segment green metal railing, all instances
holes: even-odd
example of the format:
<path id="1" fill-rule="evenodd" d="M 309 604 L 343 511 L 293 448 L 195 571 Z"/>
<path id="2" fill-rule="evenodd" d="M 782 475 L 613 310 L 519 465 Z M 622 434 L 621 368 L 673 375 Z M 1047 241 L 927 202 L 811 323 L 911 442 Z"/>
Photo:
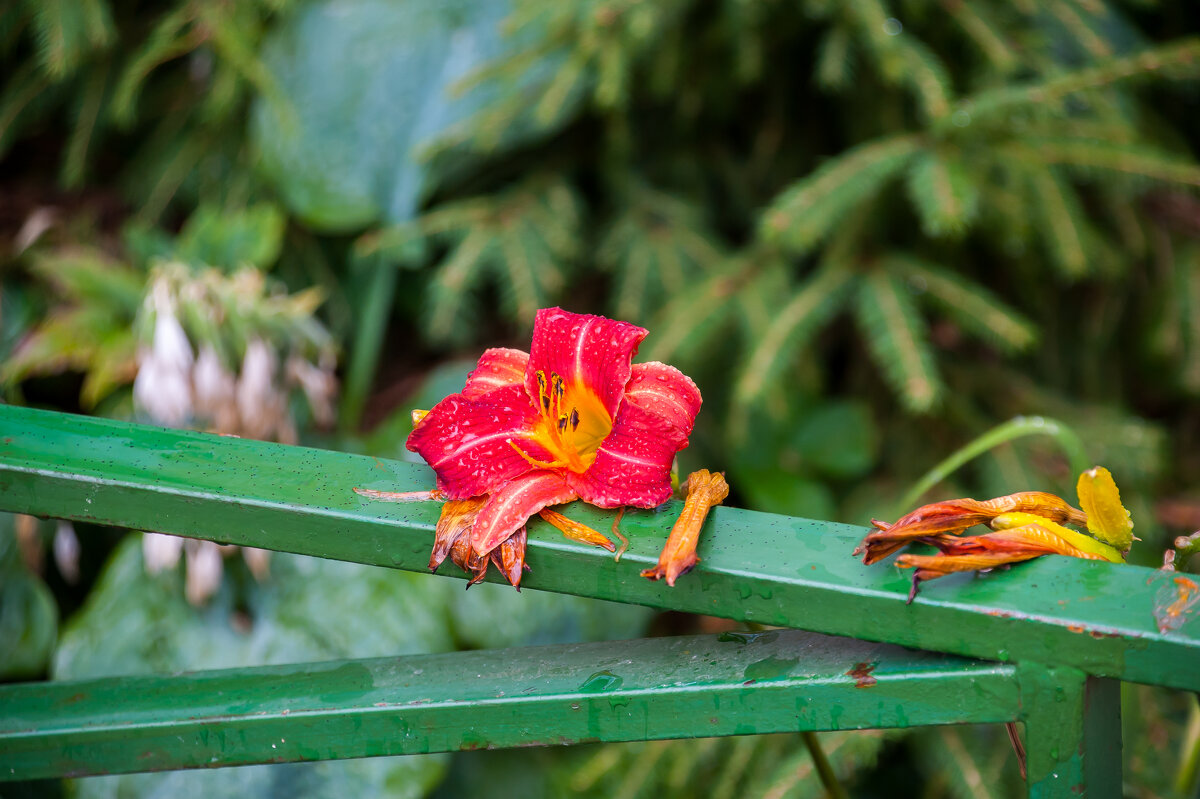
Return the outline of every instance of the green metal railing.
<path id="1" fill-rule="evenodd" d="M 573 543 L 539 520 L 530 524 L 525 587 L 808 630 L 750 636 L 681 638 L 237 670 L 0 687 L 0 780 L 528 745 L 1004 721 L 1025 723 L 1030 796 L 1120 795 L 1119 680 L 1200 690 L 1200 626 L 1187 616 L 1164 618 L 1165 606 L 1173 601 L 1176 575 L 1133 566 L 1050 557 L 982 578 L 949 578 L 926 585 L 913 605 L 905 605 L 910 577 L 888 566 L 865 567 L 849 555 L 864 529 L 721 507 L 713 513 L 700 546 L 701 564 L 673 589 L 638 576 L 655 561 L 679 507 L 626 513 L 621 525 L 631 544 L 619 563 L 602 550 Z M 116 525 L 408 570 L 425 571 L 438 505 L 377 503 L 354 494 L 354 487 L 399 491 L 429 489 L 433 478 L 426 467 L 367 457 L 0 406 L 0 510 Z M 567 514 L 603 530 L 613 515 L 575 502 Z"/>

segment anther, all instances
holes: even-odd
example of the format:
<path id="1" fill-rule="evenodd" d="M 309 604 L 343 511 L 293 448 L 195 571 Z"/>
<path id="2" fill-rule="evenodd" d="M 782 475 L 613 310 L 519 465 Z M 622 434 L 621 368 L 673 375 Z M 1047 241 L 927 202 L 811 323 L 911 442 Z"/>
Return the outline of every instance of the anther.
<path id="1" fill-rule="evenodd" d="M 573 431 L 577 430 L 580 420 L 580 418 L 577 409 L 573 408 L 570 415 L 570 421 L 571 427 Z"/>
<path id="2" fill-rule="evenodd" d="M 557 427 L 558 425 L 558 430 L 560 433 L 564 433 L 568 423 L 568 418 L 565 414 L 558 419 Z"/>

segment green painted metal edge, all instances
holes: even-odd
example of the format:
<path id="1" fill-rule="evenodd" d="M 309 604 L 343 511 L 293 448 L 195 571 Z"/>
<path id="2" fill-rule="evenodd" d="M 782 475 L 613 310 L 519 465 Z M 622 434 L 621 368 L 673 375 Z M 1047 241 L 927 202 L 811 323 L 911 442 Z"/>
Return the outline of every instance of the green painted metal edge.
<path id="1" fill-rule="evenodd" d="M 1035 799 L 1067 798 L 1085 795 L 1094 799 L 1117 799 L 1123 795 L 1121 742 L 1120 683 L 1115 680 L 1091 677 L 1072 667 L 1048 666 L 1027 662 L 1016 666 L 1021 698 L 1020 720 L 1024 723 L 1029 796 Z"/>
<path id="2" fill-rule="evenodd" d="M 0 779 L 21 779 L 507 747 L 1014 720 L 1020 708 L 1014 667 L 793 631 L 773 631 L 754 635 L 697 636 L 225 670 L 166 676 L 141 676 L 0 687 Z"/>
<path id="3" fill-rule="evenodd" d="M 628 511 L 620 524 L 631 545 L 618 564 L 608 552 L 571 542 L 540 521 L 530 523 L 527 587 L 810 630 L 1000 661 L 1027 660 L 1073 666 L 1091 674 L 1194 690 L 1200 689 L 1200 627 L 1190 609 L 1171 615 L 1181 596 L 1177 575 L 1144 568 L 1051 556 L 995 574 L 951 577 L 926 584 L 915 603 L 905 605 L 910 575 L 888 563 L 865 567 L 849 554 L 865 531 L 859 527 L 724 508 L 715 509 L 700 544 L 701 565 L 672 588 L 640 578 L 639 571 L 654 563 L 680 506 L 674 502 L 657 511 Z M 354 493 L 356 487 L 406 492 L 432 487 L 432 474 L 424 465 L 128 424 L 0 405 L 0 509 L 118 525 L 410 570 L 425 569 L 438 510 L 437 503 L 394 504 L 368 500 Z M 573 503 L 566 513 L 605 532 L 614 514 Z M 450 564 L 442 572 L 459 574 Z"/>

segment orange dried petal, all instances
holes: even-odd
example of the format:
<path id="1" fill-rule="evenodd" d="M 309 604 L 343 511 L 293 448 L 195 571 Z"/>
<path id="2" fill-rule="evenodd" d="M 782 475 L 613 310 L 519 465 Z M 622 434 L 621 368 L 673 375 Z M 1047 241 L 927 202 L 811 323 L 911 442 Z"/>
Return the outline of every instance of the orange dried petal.
<path id="1" fill-rule="evenodd" d="M 864 555 L 864 563 L 869 564 L 876 562 L 914 541 L 938 536 L 957 535 L 977 524 L 988 522 L 1000 514 L 1012 512 L 1034 513 L 1050 521 L 1059 522 L 1086 523 L 1086 515 L 1055 495 L 1042 492 L 1020 492 L 984 501 L 964 498 L 929 504 L 910 512 L 893 524 L 872 520 L 875 531 L 867 535 L 853 554 Z"/>
<path id="2" fill-rule="evenodd" d="M 601 547 L 611 552 L 615 550 L 614 544 L 602 534 L 590 527 L 567 517 L 559 512 L 546 508 L 539 512 L 541 518 L 560 530 L 567 538 L 587 544 Z"/>
<path id="3" fill-rule="evenodd" d="M 430 571 L 436 570 L 459 542 L 469 546 L 469 532 L 477 516 L 487 499 L 485 495 L 464 500 L 451 500 L 444 503 L 435 531 L 435 540 L 429 563 Z M 465 569 L 462 563 L 458 564 Z"/>
<path id="4" fill-rule="evenodd" d="M 712 473 L 703 469 L 692 473 L 687 480 L 687 497 L 683 508 L 662 551 L 657 566 L 641 571 L 641 576 L 654 580 L 665 578 L 669 586 L 674 586 L 676 579 L 694 567 L 699 561 L 696 552 L 699 536 L 709 510 L 723 501 L 728 496 L 729 488 L 722 473 Z"/>

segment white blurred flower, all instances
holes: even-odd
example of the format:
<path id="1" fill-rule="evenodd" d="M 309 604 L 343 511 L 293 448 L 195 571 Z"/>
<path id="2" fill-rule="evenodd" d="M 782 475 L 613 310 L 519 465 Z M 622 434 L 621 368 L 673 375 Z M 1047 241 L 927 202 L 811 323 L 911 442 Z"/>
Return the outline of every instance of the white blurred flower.
<path id="1" fill-rule="evenodd" d="M 254 578 L 259 582 L 266 580 L 269 576 L 270 554 L 269 550 L 247 547 L 241 547 L 243 557 Z"/>
<path id="2" fill-rule="evenodd" d="M 144 565 L 148 573 L 153 574 L 172 568 L 178 563 L 184 544 L 184 538 L 156 533 L 144 533 L 142 541 Z"/>
<path id="3" fill-rule="evenodd" d="M 138 357 L 139 367 L 133 390 L 135 404 L 145 410 L 155 421 L 172 426 L 179 426 L 185 423 L 192 414 L 191 370 L 194 359 L 192 349 L 185 332 L 174 312 L 174 306 L 166 281 L 158 280 L 147 299 L 154 314 L 154 331 L 151 346 L 139 348 Z"/>
<path id="4" fill-rule="evenodd" d="M 227 370 L 213 347 L 207 345 L 201 349 L 192 372 L 193 398 L 197 415 L 211 421 L 217 432 L 228 434 L 237 433 L 240 427 L 237 403 L 237 382 L 235 376 Z"/>
<path id="5" fill-rule="evenodd" d="M 61 575 L 68 584 L 73 585 L 77 583 L 80 575 L 79 567 L 80 553 L 81 549 L 77 535 L 71 522 L 60 520 L 57 524 L 53 544 L 53 551 L 56 564 Z"/>
<path id="6" fill-rule="evenodd" d="M 314 420 L 320 425 L 326 426 L 332 425 L 336 417 L 336 413 L 333 402 L 337 391 L 337 382 L 331 368 L 324 368 L 298 356 L 291 356 L 287 362 L 287 373 L 290 381 L 300 386 L 312 411 Z"/>
<path id="7" fill-rule="evenodd" d="M 275 380 L 278 362 L 275 352 L 264 340 L 255 338 L 247 346 L 237 387 L 237 405 L 241 420 L 242 435 L 250 438 L 283 440 L 282 432 L 287 424 L 287 407 L 286 398 L 276 385 Z"/>
<path id="8" fill-rule="evenodd" d="M 30 572 L 37 574 L 42 574 L 43 562 L 43 546 L 38 529 L 38 521 L 35 517 L 24 514 L 15 514 L 14 519 L 14 526 L 18 548 L 20 552 L 23 563 Z"/>
<path id="9" fill-rule="evenodd" d="M 185 594 L 189 603 L 195 606 L 201 605 L 216 592 L 220 585 L 223 571 L 221 547 L 212 542 L 189 539 L 185 541 L 186 564 L 187 568 Z"/>

